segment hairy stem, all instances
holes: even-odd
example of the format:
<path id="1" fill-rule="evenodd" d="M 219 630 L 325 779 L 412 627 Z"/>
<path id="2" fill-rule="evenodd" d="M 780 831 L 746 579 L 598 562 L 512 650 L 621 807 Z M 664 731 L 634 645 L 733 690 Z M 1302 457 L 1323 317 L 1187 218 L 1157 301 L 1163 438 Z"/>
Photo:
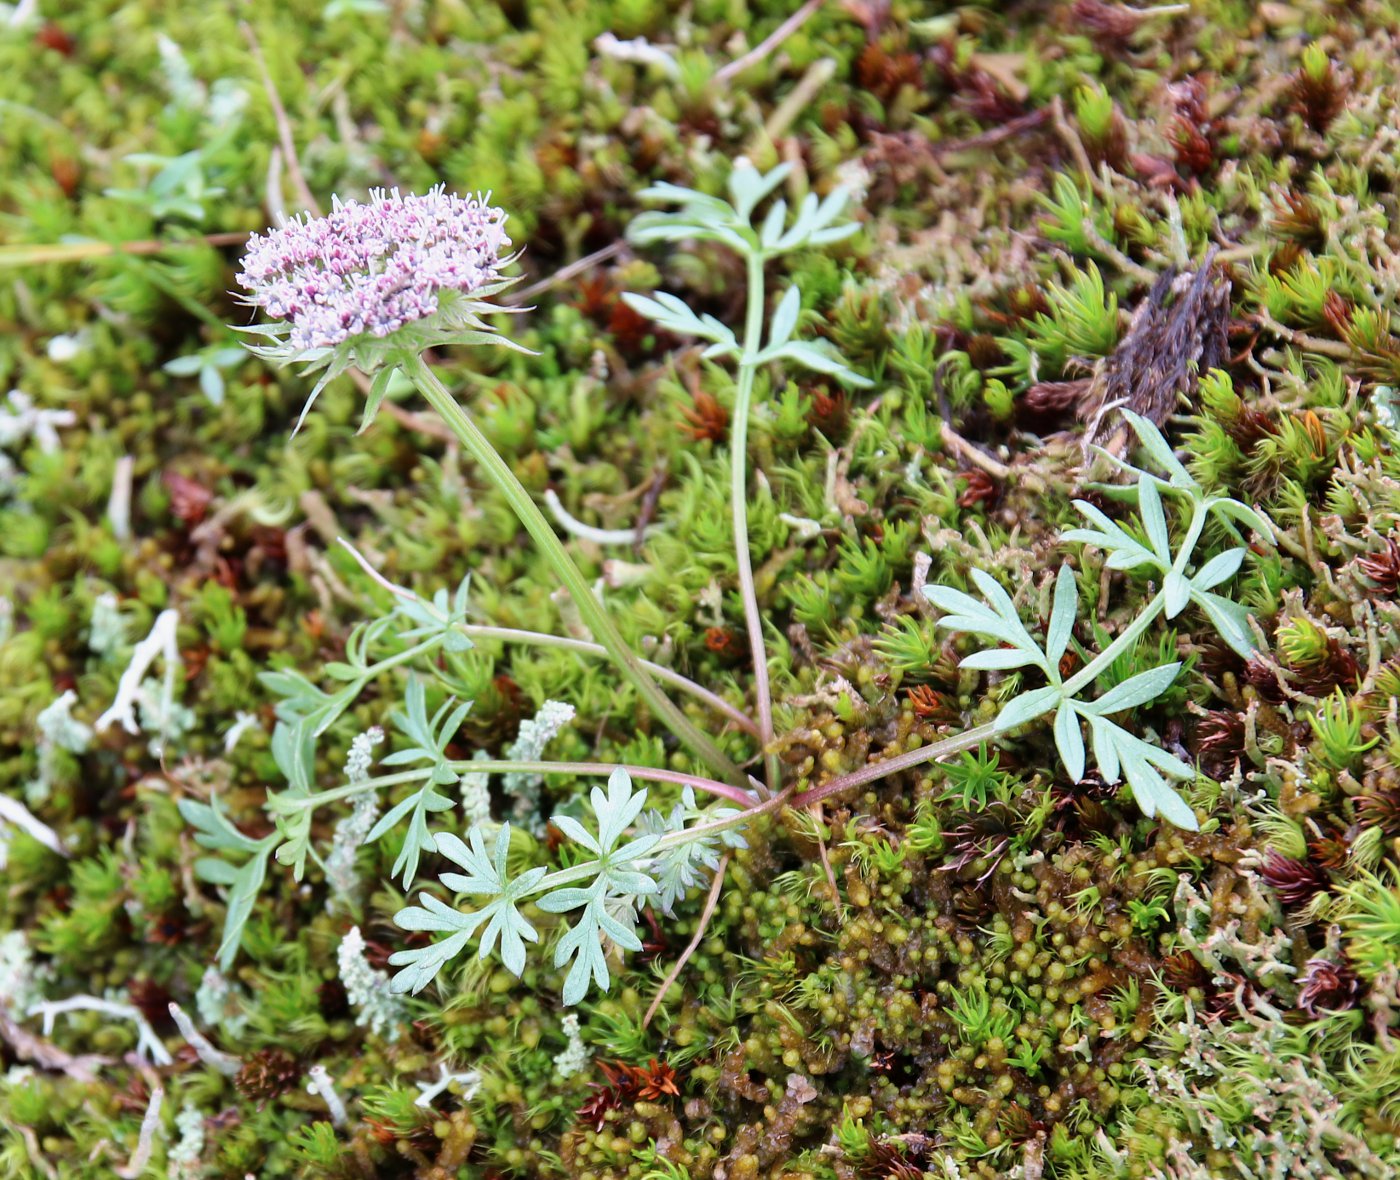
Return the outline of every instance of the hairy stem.
<path id="1" fill-rule="evenodd" d="M 769 749 L 774 738 L 771 695 L 762 620 L 754 581 L 748 531 L 747 496 L 748 472 L 747 434 L 764 318 L 764 275 L 762 254 L 755 251 L 747 259 L 748 289 L 746 323 L 742 354 L 739 361 L 731 442 L 731 500 L 738 579 L 753 663 L 759 735 L 764 747 L 765 773 L 769 790 L 776 790 L 780 771 L 777 756 Z"/>
<path id="2" fill-rule="evenodd" d="M 667 992 L 679 976 L 685 965 L 704 940 L 710 921 L 716 909 L 732 852 L 727 851 L 722 855 L 719 865 L 715 870 L 711 886 L 691 940 L 660 984 L 642 1020 L 642 1027 L 646 1028 L 663 1001 Z"/>
<path id="3" fill-rule="evenodd" d="M 998 733 L 997 725 L 993 721 L 941 741 L 881 761 L 868 764 L 859 770 L 840 776 L 792 797 L 789 804 L 795 809 L 807 807 L 850 789 L 914 767 L 980 746 Z"/>
<path id="4" fill-rule="evenodd" d="M 636 779 L 687 785 L 750 808 L 755 802 L 755 794 L 729 784 L 682 772 L 641 766 L 580 762 L 497 760 L 452 761 L 445 764 L 457 774 L 479 773 L 503 773 L 558 774 L 605 777 L 620 768 Z M 380 776 L 305 796 L 278 796 L 274 811 L 287 813 L 313 808 L 371 791 L 426 779 L 432 771 L 425 767 L 418 769 Z"/>
<path id="5" fill-rule="evenodd" d="M 404 367 L 425 398 L 506 497 L 516 515 L 571 596 L 585 624 L 656 715 L 692 752 L 720 775 L 736 785 L 746 782 L 742 770 L 665 695 L 627 644 L 551 526 L 510 467 L 421 357 L 416 357 Z"/>

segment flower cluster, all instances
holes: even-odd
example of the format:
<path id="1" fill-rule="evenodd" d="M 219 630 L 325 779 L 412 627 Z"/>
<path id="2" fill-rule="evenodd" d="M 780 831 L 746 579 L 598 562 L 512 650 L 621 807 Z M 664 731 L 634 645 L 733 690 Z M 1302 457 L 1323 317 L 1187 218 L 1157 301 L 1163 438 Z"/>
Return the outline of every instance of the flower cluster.
<path id="1" fill-rule="evenodd" d="M 486 204 L 483 198 L 449 194 L 440 186 L 425 194 L 401 197 L 397 191 L 373 190 L 371 204 L 336 200 L 328 217 L 296 219 L 282 228 L 251 237 L 238 282 L 251 293 L 246 300 L 274 317 L 292 322 L 287 344 L 296 350 L 331 348 L 363 334 L 381 338 L 438 313 L 440 293 L 450 291 L 470 294 L 499 281 L 503 250 L 509 248 L 504 211 Z"/>

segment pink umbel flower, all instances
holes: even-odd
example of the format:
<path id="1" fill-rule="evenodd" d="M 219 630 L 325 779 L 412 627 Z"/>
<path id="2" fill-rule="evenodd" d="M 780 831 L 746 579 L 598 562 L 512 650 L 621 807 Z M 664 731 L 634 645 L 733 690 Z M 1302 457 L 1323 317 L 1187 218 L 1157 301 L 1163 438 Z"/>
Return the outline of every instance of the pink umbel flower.
<path id="1" fill-rule="evenodd" d="M 437 345 L 499 341 L 481 316 L 504 309 L 483 302 L 513 282 L 500 274 L 512 258 L 503 211 L 488 204 L 489 197 L 455 195 L 439 186 L 422 195 L 372 190 L 370 203 L 334 200 L 329 216 L 296 218 L 281 228 L 251 236 L 237 281 L 248 292 L 243 300 L 278 321 L 243 329 L 265 338 L 253 351 L 277 363 L 306 362 L 309 371 L 324 370 L 302 412 L 302 420 L 325 383 L 354 365 L 367 373 L 380 371 L 364 421 L 373 417 L 397 362 Z"/>
<path id="2" fill-rule="evenodd" d="M 504 211 L 486 204 L 482 198 L 451 195 L 440 186 L 421 196 L 373 190 L 370 204 L 335 199 L 327 217 L 294 219 L 283 228 L 251 236 L 238 282 L 250 292 L 247 300 L 273 317 L 291 321 L 288 343 L 299 349 L 330 348 L 364 333 L 383 338 L 412 322 L 435 315 L 442 290 L 470 293 L 499 281 L 503 250 L 509 248 Z"/>

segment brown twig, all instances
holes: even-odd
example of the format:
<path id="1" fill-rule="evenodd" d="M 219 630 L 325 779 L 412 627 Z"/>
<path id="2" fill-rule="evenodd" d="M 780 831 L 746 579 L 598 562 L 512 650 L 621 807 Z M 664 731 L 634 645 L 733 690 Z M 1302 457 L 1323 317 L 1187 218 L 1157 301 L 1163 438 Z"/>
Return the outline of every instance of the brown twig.
<path id="1" fill-rule="evenodd" d="M 932 155 L 941 156 L 993 146 L 1042 125 L 1050 119 L 1049 111 L 1042 108 L 1010 120 L 1000 126 L 967 138 L 929 144 Z"/>
<path id="2" fill-rule="evenodd" d="M 218 247 L 245 243 L 249 234 L 235 231 L 198 236 L 185 239 L 153 240 L 130 242 L 72 242 L 0 247 L 0 269 L 17 266 L 80 261 L 117 255 L 144 255 L 155 254 L 197 243 Z"/>
<path id="3" fill-rule="evenodd" d="M 254 30 L 246 21 L 240 21 L 239 25 L 261 74 L 263 84 L 272 109 L 280 143 L 298 197 L 304 208 L 316 216 L 321 216 L 321 209 L 314 197 L 301 168 L 292 133 L 290 120 L 278 94 Z"/>
<path id="4" fill-rule="evenodd" d="M 823 822 L 823 804 L 819 802 L 808 809 L 815 822 L 815 831 L 820 857 L 827 883 L 831 891 L 832 903 L 839 914 L 841 910 L 841 897 L 829 856 L 827 846 L 821 830 Z"/>
<path id="5" fill-rule="evenodd" d="M 968 461 L 1000 480 L 1006 480 L 1011 473 L 1011 469 L 989 456 L 966 440 L 945 421 L 940 424 L 940 435 L 945 446 L 956 452 Z"/>
<path id="6" fill-rule="evenodd" d="M 42 1069 L 60 1071 L 79 1083 L 90 1084 L 96 1080 L 98 1067 L 112 1063 L 110 1057 L 89 1054 L 74 1056 L 27 1030 L 0 1011 L 0 1037 L 21 1060 L 31 1061 Z"/>
<path id="7" fill-rule="evenodd" d="M 499 301 L 512 306 L 518 306 L 615 256 L 626 248 L 625 243 L 618 241 L 579 259 L 554 272 L 549 276 L 518 291 L 512 292 L 509 297 Z"/>
<path id="8" fill-rule="evenodd" d="M 765 57 L 803 25 L 823 4 L 825 0 L 806 0 L 806 3 L 778 26 L 770 35 L 748 52 L 719 69 L 713 76 L 713 82 L 722 85 Z"/>
<path id="9" fill-rule="evenodd" d="M 1287 327 L 1276 321 L 1267 310 L 1261 308 L 1254 317 L 1259 324 L 1290 344 L 1318 354 L 1344 360 L 1354 359 L 1354 350 L 1343 342 L 1320 339 Z"/>
<path id="10" fill-rule="evenodd" d="M 689 943 L 665 977 L 643 1018 L 642 1027 L 647 1027 L 663 1000 L 666 993 L 679 976 L 685 964 L 698 948 L 703 938 L 717 905 L 731 853 L 726 850 L 717 869 L 694 935 Z"/>
<path id="11" fill-rule="evenodd" d="M 1058 136 L 1069 149 L 1078 168 L 1096 191 L 1106 197 L 1083 143 L 1076 129 L 1067 121 L 1061 97 L 1057 94 L 1049 105 L 1049 117 Z"/>

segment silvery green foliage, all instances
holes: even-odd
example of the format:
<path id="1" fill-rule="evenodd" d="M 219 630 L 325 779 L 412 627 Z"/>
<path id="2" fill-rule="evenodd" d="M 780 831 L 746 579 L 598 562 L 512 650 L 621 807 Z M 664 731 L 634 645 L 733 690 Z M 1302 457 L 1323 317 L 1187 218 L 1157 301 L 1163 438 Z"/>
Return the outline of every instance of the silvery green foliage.
<path id="1" fill-rule="evenodd" d="M 511 825 L 501 824 L 489 848 L 485 823 L 472 826 L 465 842 L 451 834 L 437 836 L 437 851 L 466 871 L 444 873 L 440 880 L 447 889 L 479 900 L 475 909 L 461 911 L 426 893 L 394 917 L 402 929 L 445 933 L 447 937 L 429 946 L 396 952 L 388 962 L 401 968 L 391 983 L 396 991 L 419 992 L 479 934 L 477 956 L 484 961 L 495 952 L 507 969 L 519 977 L 527 962 L 526 944 L 539 942 L 539 933 L 519 909 L 528 900 L 545 913 L 572 915 L 569 926 L 555 946 L 554 966 L 568 966 L 562 1001 L 570 1006 L 581 1001 L 593 984 L 606 991 L 610 985 L 607 945 L 634 951 L 642 948 L 636 932 L 637 908 L 642 901 L 668 896 L 672 902 L 689 883 L 699 884 L 698 865 L 717 865 L 713 832 L 701 830 L 691 837 L 684 823 L 694 817 L 713 824 L 739 814 L 734 809 L 716 808 L 700 812 L 691 795 L 669 817 L 644 813 L 648 792 L 634 789 L 627 771 L 619 767 L 610 777 L 606 792 L 597 787 L 590 792 L 591 826 L 567 815 L 555 815 L 551 822 L 587 859 L 552 873 L 538 865 L 513 876 L 509 865 Z M 676 857 L 677 847 L 699 849 L 692 856 Z"/>
<path id="2" fill-rule="evenodd" d="M 702 885 L 708 877 L 719 869 L 722 848 L 740 849 L 748 846 L 743 837 L 736 829 L 725 829 L 715 835 L 703 836 L 665 848 L 656 859 L 655 875 L 659 888 L 654 904 L 668 916 L 673 916 L 673 906 L 692 888 Z M 692 823 L 729 818 L 740 814 L 737 808 L 713 807 L 702 811 L 697 804 L 693 788 L 686 786 L 682 792 L 682 799 L 665 815 L 655 810 L 645 811 L 639 820 L 645 830 L 661 835 L 684 831 Z"/>
<path id="3" fill-rule="evenodd" d="M 824 200 L 809 192 L 790 221 L 786 199 L 774 200 L 760 223 L 754 225 L 754 211 L 790 174 L 791 166 L 783 163 L 764 175 L 743 160 L 729 173 L 728 200 L 664 182 L 642 190 L 640 197 L 677 207 L 669 211 L 650 211 L 637 216 L 628 228 L 628 239 L 637 244 L 708 240 L 723 243 L 744 257 L 761 262 L 795 250 L 837 242 L 858 232 L 859 224 L 843 219 L 850 193 L 843 187 L 834 188 Z M 745 356 L 733 330 L 710 315 L 696 314 L 679 296 L 659 292 L 650 297 L 629 293 L 622 296 L 629 306 L 667 330 L 709 341 L 703 355 L 714 358 L 733 357 L 748 365 L 784 360 L 838 379 L 853 387 L 871 384 L 852 371 L 828 343 L 793 340 L 801 305 L 800 293 L 794 285 L 787 290 L 773 313 L 766 345 L 757 353 Z"/>
<path id="4" fill-rule="evenodd" d="M 1069 530 L 1063 539 L 1097 546 L 1107 554 L 1105 565 L 1114 570 L 1148 569 L 1162 577 L 1165 617 L 1174 619 L 1191 602 L 1199 606 L 1224 640 L 1246 659 L 1254 650 L 1246 608 L 1213 590 L 1238 572 L 1247 550 L 1244 545 L 1222 551 L 1191 574 L 1189 570 L 1205 522 L 1212 517 L 1239 540 L 1237 525 L 1243 525 L 1271 542 L 1272 526 L 1261 513 L 1231 498 L 1207 495 L 1173 453 L 1156 425 L 1129 410 L 1121 413 L 1136 432 L 1145 452 L 1167 476 L 1166 480 L 1134 466 L 1099 448 L 1095 449 L 1118 468 L 1136 477 L 1134 485 L 1100 487 L 1110 494 L 1118 494 L 1136 502 L 1147 544 L 1138 541 L 1094 506 L 1082 500 L 1073 501 L 1076 508 L 1094 528 Z M 1162 495 L 1184 501 L 1191 509 L 1182 543 L 1173 555 Z"/>
<path id="5" fill-rule="evenodd" d="M 256 841 L 235 827 L 223 812 L 216 795 L 206 804 L 190 798 L 181 799 L 177 805 L 182 818 L 196 830 L 195 840 L 201 847 L 224 855 L 200 857 L 194 863 L 194 873 L 200 880 L 228 887 L 225 924 L 217 959 L 220 969 L 225 972 L 231 967 L 239 946 L 241 934 L 266 875 L 267 858 L 280 837 L 275 833 Z M 230 863 L 230 854 L 242 862 L 236 865 Z"/>
<path id="6" fill-rule="evenodd" d="M 987 603 L 947 587 L 925 586 L 926 597 L 944 613 L 940 626 L 983 636 L 1010 646 L 975 653 L 962 661 L 963 668 L 1006 670 L 1034 666 L 1044 673 L 1050 684 L 1020 694 L 1003 707 L 995 722 L 997 730 L 1007 731 L 1053 712 L 1055 741 L 1067 773 L 1077 782 L 1085 773 L 1086 751 L 1080 724 L 1082 719 L 1090 724 L 1093 754 L 1105 782 L 1115 783 L 1126 777 L 1139 807 L 1147 816 L 1161 815 L 1178 826 L 1196 831 L 1199 823 L 1185 802 L 1167 783 L 1163 776 L 1184 780 L 1194 778 L 1193 768 L 1108 719 L 1111 715 L 1159 696 L 1173 681 L 1181 665 L 1175 662 L 1130 678 L 1096 700 L 1084 701 L 1068 690 L 1058 670 L 1077 614 L 1078 592 L 1073 572 L 1064 565 L 1057 576 L 1054 604 L 1043 648 L 1025 629 L 1007 592 L 983 571 L 973 570 L 971 576 Z"/>
<path id="7" fill-rule="evenodd" d="M 328 663 L 325 674 L 339 686 L 327 691 L 293 668 L 264 673 L 259 678 L 279 699 L 270 749 L 287 788 L 269 793 L 266 808 L 277 830 L 259 841 L 243 834 L 224 814 L 216 796 L 207 804 L 187 799 L 179 803 L 181 814 L 196 830 L 196 843 L 220 855 L 199 858 L 194 869 L 200 879 L 230 889 L 218 963 L 224 971 L 232 965 L 247 920 L 266 875 L 267 857 L 274 852 L 279 863 L 291 866 L 296 880 L 303 877 L 308 856 L 319 859 L 311 847 L 313 807 L 306 804 L 313 792 L 317 739 L 352 706 L 366 686 L 388 667 L 405 661 L 405 656 L 428 657 L 440 651 L 459 653 L 473 646 L 460 628 L 467 614 L 469 579 L 464 578 L 453 593 L 441 588 L 431 600 L 397 587 L 394 609 L 383 617 L 357 626 L 347 640 L 345 660 Z M 421 853 L 435 847 L 427 823 L 427 814 L 453 806 L 435 787 L 456 781 L 455 773 L 443 766 L 445 745 L 456 729 L 447 723 L 470 707 L 468 702 L 428 719 L 422 684 L 411 680 L 406 693 L 406 711 L 394 715 L 398 727 L 414 744 L 385 760 L 386 764 L 417 764 L 425 769 L 423 786 L 379 819 L 367 833 L 366 841 L 378 839 L 406 817 L 409 829 L 394 868 L 410 884 Z M 352 759 L 347 772 L 353 783 L 357 763 Z"/>
<path id="8" fill-rule="evenodd" d="M 463 874 L 446 872 L 441 877 L 442 884 L 458 893 L 490 899 L 484 906 L 469 912 L 457 911 L 427 893 L 420 894 L 421 906 L 410 906 L 395 914 L 395 922 L 404 930 L 448 932 L 450 937 L 426 947 L 394 953 L 388 962 L 403 968 L 391 979 L 394 991 L 420 991 L 446 963 L 460 953 L 484 923 L 478 955 L 485 960 L 498 944 L 501 961 L 517 976 L 523 972 L 526 959 L 525 942 L 538 942 L 538 932 L 518 911 L 517 905 L 532 893 L 548 869 L 535 867 L 511 881 L 508 865 L 510 826 L 504 823 L 499 830 L 492 853 L 488 853 L 481 824 L 470 829 L 466 843 L 450 833 L 440 836 L 438 852 L 467 871 Z"/>
<path id="9" fill-rule="evenodd" d="M 1092 701 L 1079 695 L 1162 613 L 1171 619 L 1190 603 L 1198 603 L 1226 642 L 1246 656 L 1252 649 L 1246 609 L 1212 590 L 1237 572 L 1245 554 L 1244 546 L 1224 551 L 1190 574 L 1193 552 L 1207 518 L 1213 515 L 1233 532 L 1235 523 L 1248 525 L 1267 539 L 1272 534 L 1267 520 L 1244 504 L 1222 497 L 1207 497 L 1178 460 L 1157 428 L 1137 415 L 1124 411 L 1150 458 L 1169 475 L 1165 480 L 1110 456 L 1119 467 L 1139 477 L 1133 489 L 1113 488 L 1138 503 L 1145 544 L 1084 500 L 1075 505 L 1098 528 L 1071 530 L 1064 538 L 1094 545 L 1108 552 L 1107 567 L 1122 570 L 1148 567 L 1162 576 L 1162 589 L 1112 645 L 1068 680 L 1061 676 L 1060 662 L 1069 644 L 1078 613 L 1079 593 L 1075 575 L 1067 564 L 1059 570 L 1043 646 L 1025 627 L 1008 593 L 986 573 L 975 569 L 970 574 L 984 601 L 949 587 L 926 585 L 923 593 L 944 614 L 938 623 L 947 629 L 980 635 L 1002 646 L 968 655 L 961 667 L 1005 671 L 1034 667 L 1049 683 L 1021 693 L 1005 704 L 994 723 L 998 731 L 1007 731 L 1052 713 L 1056 746 L 1067 773 L 1076 781 L 1083 777 L 1089 752 L 1106 783 L 1126 780 L 1140 809 L 1149 817 L 1159 815 L 1182 828 L 1196 830 L 1199 825 L 1191 809 L 1167 781 L 1194 779 L 1194 768 L 1113 721 L 1113 716 L 1157 698 L 1172 684 L 1182 665 L 1178 661 L 1132 676 Z M 1181 543 L 1174 554 L 1162 498 L 1163 490 L 1188 502 L 1190 513 Z M 1087 724 L 1091 740 L 1086 748 L 1082 725 Z"/>
<path id="10" fill-rule="evenodd" d="M 470 649 L 474 644 L 460 628 L 467 618 L 470 579 L 466 576 L 450 596 L 446 589 L 439 589 L 431 601 L 397 586 L 394 607 L 388 615 L 356 626 L 346 641 L 346 660 L 330 662 L 325 668 L 326 675 L 344 687 L 326 692 L 297 670 L 288 668 L 260 674 L 260 681 L 280 699 L 275 711 L 279 721 L 308 730 L 317 738 L 346 711 L 380 670 L 370 657 L 373 650 L 392 642 L 416 646 L 416 654 L 427 656 L 439 650 L 456 654 Z"/>
<path id="11" fill-rule="evenodd" d="M 425 687 L 417 677 L 410 677 L 405 694 L 406 710 L 390 714 L 396 727 L 412 744 L 385 757 L 382 761 L 385 766 L 417 766 L 428 771 L 422 786 L 383 815 L 369 832 L 365 842 L 374 842 L 407 817 L 407 831 L 392 870 L 395 876 L 403 871 L 403 884 L 406 889 L 414 878 L 421 853 L 438 851 L 435 838 L 428 828 L 428 814 L 453 809 L 453 800 L 435 789 L 458 782 L 460 774 L 448 764 L 447 748 L 471 708 L 472 702 L 444 702 L 430 719 L 427 713 Z"/>

